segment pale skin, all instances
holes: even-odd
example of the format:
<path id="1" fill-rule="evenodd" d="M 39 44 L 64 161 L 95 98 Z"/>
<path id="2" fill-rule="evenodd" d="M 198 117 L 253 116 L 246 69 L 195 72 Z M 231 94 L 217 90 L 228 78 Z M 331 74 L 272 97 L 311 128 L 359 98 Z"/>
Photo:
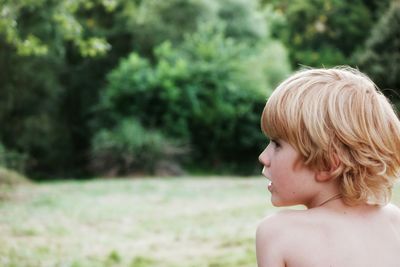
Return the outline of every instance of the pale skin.
<path id="1" fill-rule="evenodd" d="M 391 204 L 385 206 L 367 205 L 349 206 L 345 204 L 341 198 L 335 198 L 339 193 L 337 180 L 331 179 L 330 174 L 334 167 L 325 171 L 314 171 L 305 166 L 299 158 L 299 154 L 291 145 L 284 141 L 280 140 L 269 144 L 259 157 L 260 162 L 264 165 L 263 174 L 272 183 L 267 187 L 271 193 L 271 201 L 273 205 L 278 206 L 305 205 L 307 210 L 294 210 L 284 211 L 268 217 L 261 222 L 257 230 L 256 243 L 257 262 L 259 267 L 357 267 L 375 267 L 379 266 L 392 267 L 400 267 L 400 209 Z"/>

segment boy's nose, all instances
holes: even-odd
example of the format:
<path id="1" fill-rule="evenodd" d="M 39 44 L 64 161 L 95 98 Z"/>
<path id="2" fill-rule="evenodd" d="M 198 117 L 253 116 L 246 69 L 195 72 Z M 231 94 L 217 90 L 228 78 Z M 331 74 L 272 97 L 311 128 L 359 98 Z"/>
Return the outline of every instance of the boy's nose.
<path id="1" fill-rule="evenodd" d="M 267 155 L 266 150 L 265 150 L 259 155 L 258 159 L 261 164 L 267 167 L 271 166 L 270 165 L 270 161 L 268 156 Z"/>

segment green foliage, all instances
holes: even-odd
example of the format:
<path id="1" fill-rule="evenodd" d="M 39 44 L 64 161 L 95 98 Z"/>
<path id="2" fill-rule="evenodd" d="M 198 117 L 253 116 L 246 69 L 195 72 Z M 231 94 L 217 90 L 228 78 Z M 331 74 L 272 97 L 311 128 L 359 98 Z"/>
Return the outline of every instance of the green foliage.
<path id="1" fill-rule="evenodd" d="M 56 71 L 59 67 L 59 62 L 56 58 L 51 56 L 39 57 L 19 57 L 14 50 L 0 39 L 0 64 L 7 67 L 3 68 L 0 74 L 0 83 L 2 87 L 0 91 L 0 122 L 4 125 L 8 125 L 0 130 L 0 135 L 1 141 L 5 146 L 11 150 L 23 154 L 26 158 L 16 165 L 8 166 L 14 168 L 20 171 L 30 171 L 33 166 L 38 169 L 46 168 L 52 165 L 52 160 L 58 158 L 60 139 L 63 135 L 59 135 L 60 120 L 58 120 L 57 115 L 58 98 L 61 91 L 60 85 L 55 76 Z"/>
<path id="2" fill-rule="evenodd" d="M 68 40 L 75 44 L 82 54 L 88 56 L 94 56 L 104 54 L 110 47 L 104 38 L 92 37 L 86 37 L 84 30 L 76 15 L 80 8 L 90 9 L 98 2 L 108 8 L 110 8 L 111 3 L 116 1 L 83 1 L 79 0 L 65 1 L 41 0 L 32 1 L 32 0 L 11 1 L 4 0 L 0 7 L 0 12 L 2 15 L 0 18 L 0 34 L 8 44 L 16 48 L 19 55 L 23 56 L 38 55 L 44 55 L 55 48 L 53 32 L 57 32 L 57 39 L 62 40 Z"/>
<path id="3" fill-rule="evenodd" d="M 263 12 L 260 11 L 257 0 L 224 0 L 220 1 L 200 0 L 167 0 L 163 1 L 153 0 L 140 1 L 135 12 L 124 12 L 123 15 L 127 22 L 128 27 L 132 33 L 134 42 L 133 43 L 134 50 L 147 57 L 151 58 L 155 47 L 167 40 L 175 45 L 181 43 L 186 35 L 197 31 L 201 25 L 205 23 L 218 24 L 222 23 L 226 25 L 226 35 L 236 39 L 257 41 L 267 36 L 268 31 Z"/>
<path id="4" fill-rule="evenodd" d="M 356 57 L 360 69 L 368 73 L 377 84 L 382 88 L 388 88 L 397 90 L 395 94 L 390 91 L 385 91 L 390 97 L 397 101 L 400 100 L 400 28 L 400 3 L 394 1 L 391 6 L 374 27 L 370 37 L 366 40 L 365 49 L 360 52 Z"/>
<path id="5" fill-rule="evenodd" d="M 24 172 L 26 167 L 27 155 L 22 153 L 19 153 L 16 151 L 6 149 L 0 142 L 0 167 L 11 169 L 21 172 Z"/>
<path id="6" fill-rule="evenodd" d="M 22 0 L 20 1 L 6 1 L 0 6 L 0 10 L 4 16 L 0 17 L 0 65 L 4 66 L 0 74 L 0 122 L 5 125 L 0 132 L 0 138 L 6 146 L 27 156 L 26 171 L 36 177 L 44 177 L 50 174 L 59 176 L 72 175 L 82 175 L 85 171 L 88 141 L 91 137 L 88 128 L 88 116 L 93 103 L 97 101 L 96 94 L 105 72 L 112 66 L 113 57 L 105 61 L 105 52 L 109 51 L 109 46 L 104 37 L 109 37 L 108 32 L 103 30 L 105 26 L 99 22 L 99 17 L 114 18 L 103 14 L 114 11 L 112 1 L 86 1 Z M 113 45 L 119 49 L 118 40 L 113 39 Z M 124 49 L 120 49 L 118 53 L 124 53 Z"/>
<path id="7" fill-rule="evenodd" d="M 218 0 L 219 7 L 218 14 L 219 19 L 226 23 L 226 34 L 228 37 L 232 37 L 236 39 L 251 41 L 252 40 L 258 40 L 262 39 L 266 37 L 268 33 L 268 29 L 267 24 L 265 18 L 265 14 L 259 9 L 258 5 L 258 1 L 250 0 L 252 1 L 244 0 Z"/>
<path id="8" fill-rule="evenodd" d="M 215 19 L 215 10 L 217 7 L 212 2 L 204 0 L 169 0 L 163 1 L 150 0 L 144 1 L 139 5 L 137 15 L 132 16 L 132 14 L 126 13 L 128 25 L 132 28 L 135 41 L 134 45 L 137 50 L 150 55 L 155 46 L 166 40 L 176 43 L 182 41 L 183 35 L 197 30 L 197 26 L 200 21 L 209 21 Z"/>
<path id="9" fill-rule="evenodd" d="M 147 130 L 142 127 L 137 121 L 130 119 L 124 119 L 112 130 L 105 129 L 101 130 L 94 136 L 92 146 L 92 169 L 97 173 L 111 175 L 123 175 L 135 172 L 147 172 L 154 173 L 157 164 L 162 160 L 169 160 L 179 152 L 178 148 L 174 146 L 172 141 L 166 139 L 160 132 Z"/>
<path id="10" fill-rule="evenodd" d="M 293 66 L 297 68 L 300 65 L 304 65 L 318 67 L 324 66 L 328 67 L 337 65 L 352 64 L 351 55 L 362 45 L 368 34 L 381 7 L 385 6 L 390 1 L 367 1 L 369 2 L 359 0 L 355 1 L 333 0 L 316 0 L 272 1 L 264 1 L 272 4 L 277 12 L 281 14 L 280 21 L 274 25 L 272 34 L 282 40 L 289 49 L 290 57 Z"/>
<path id="11" fill-rule="evenodd" d="M 102 95 L 99 108 L 103 111 L 101 126 L 111 127 L 124 118 L 136 117 L 146 128 L 158 128 L 166 135 L 190 144 L 192 157 L 209 166 L 217 167 L 220 163 L 232 161 L 241 162 L 255 159 L 254 155 L 258 152 L 263 139 L 259 126 L 259 118 L 264 102 L 265 96 L 272 90 L 272 84 L 290 71 L 285 56 L 284 49 L 275 42 L 265 42 L 254 47 L 225 36 L 224 28 L 204 23 L 199 31 L 187 36 L 181 46 L 173 47 L 168 41 L 155 48 L 155 61 L 154 65 L 134 52 L 108 75 L 108 84 Z M 279 66 L 276 72 L 268 74 L 273 65 Z"/>
<path id="12" fill-rule="evenodd" d="M 228 120 L 236 120 L 238 125 L 243 121 L 259 121 L 254 113 L 237 116 L 230 106 L 212 99 L 214 94 L 206 91 L 199 93 L 201 88 L 210 86 L 217 88 L 225 87 L 225 81 L 229 81 L 231 88 L 261 88 L 262 94 L 256 93 L 263 99 L 270 88 L 289 71 L 285 56 L 284 48 L 268 39 L 269 25 L 265 19 L 266 14 L 258 5 L 258 1 L 230 0 L 219 1 L 201 0 L 168 0 L 164 1 L 114 0 L 0 0 L 0 64 L 2 68 L 0 75 L 0 122 L 5 125 L 0 132 L 0 140 L 6 147 L 25 155 L 26 171 L 31 176 L 42 178 L 51 176 L 66 177 L 88 175 L 87 165 L 91 160 L 91 145 L 95 134 L 102 129 L 117 129 L 118 121 L 131 116 L 147 112 L 153 104 L 146 106 L 144 110 L 132 107 L 132 103 L 115 109 L 133 109 L 102 116 L 100 125 L 90 125 L 94 120 L 100 90 L 104 87 L 106 74 L 118 64 L 119 60 L 134 51 L 147 65 L 148 71 L 140 71 L 145 77 L 136 77 L 142 82 L 136 82 L 138 88 L 166 88 L 161 95 L 168 104 L 167 108 L 159 107 L 157 112 L 151 110 L 153 121 L 139 120 L 146 129 L 161 129 L 163 135 L 189 143 L 211 136 L 197 134 L 195 139 L 190 132 L 202 125 L 210 127 L 212 122 L 221 124 L 216 142 L 225 143 L 223 129 Z M 224 25 L 223 42 L 216 39 L 208 44 L 200 38 L 211 38 L 212 33 L 199 35 L 200 44 L 196 48 L 194 39 L 190 47 L 187 35 L 194 35 L 206 22 L 211 25 Z M 218 119 L 214 115 L 195 126 L 189 119 L 189 112 L 204 112 L 208 100 L 213 104 L 213 110 L 227 114 Z M 229 132 L 237 131 L 235 137 L 245 133 L 239 144 L 245 144 L 244 150 L 255 150 L 250 143 L 257 139 L 254 132 L 245 127 L 230 126 Z M 234 97 L 242 113 L 251 108 L 241 103 L 240 99 L 246 102 L 253 98 L 242 92 Z M 194 90 L 181 90 L 181 84 L 194 77 Z M 194 107 L 185 107 L 193 102 L 182 100 L 184 95 L 193 94 Z M 161 47 L 170 42 L 170 54 Z M 229 57 L 236 58 L 237 66 L 229 61 Z M 227 93 L 218 88 L 218 95 Z M 171 112 L 171 114 L 161 114 L 161 110 Z M 185 46 L 187 51 L 177 51 Z M 177 107 L 170 101 L 178 101 Z M 208 45 L 212 51 L 207 55 Z M 197 63 L 191 67 L 192 59 Z M 229 150 L 219 154 L 230 154 Z M 261 101 L 253 107 L 261 106 Z M 209 79 L 202 82 L 203 76 Z M 225 158 L 217 154 L 216 158 Z M 227 48 L 228 52 L 220 51 Z"/>

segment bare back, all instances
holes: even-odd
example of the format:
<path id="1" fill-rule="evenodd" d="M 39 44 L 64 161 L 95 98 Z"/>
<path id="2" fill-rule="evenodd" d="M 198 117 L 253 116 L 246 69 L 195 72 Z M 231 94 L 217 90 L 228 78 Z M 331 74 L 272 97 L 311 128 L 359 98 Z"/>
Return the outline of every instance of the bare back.
<path id="1" fill-rule="evenodd" d="M 384 207 L 369 206 L 355 207 L 349 207 L 335 210 L 318 208 L 302 211 L 287 211 L 266 219 L 260 226 L 257 235 L 258 242 L 265 242 L 266 253 L 277 253 L 275 258 L 267 257 L 267 261 L 263 263 L 263 251 L 257 251 L 260 266 L 277 267 L 308 267 L 319 266 L 346 267 L 369 266 L 374 267 L 378 266 L 395 267 L 400 266 L 400 209 L 390 204 Z"/>

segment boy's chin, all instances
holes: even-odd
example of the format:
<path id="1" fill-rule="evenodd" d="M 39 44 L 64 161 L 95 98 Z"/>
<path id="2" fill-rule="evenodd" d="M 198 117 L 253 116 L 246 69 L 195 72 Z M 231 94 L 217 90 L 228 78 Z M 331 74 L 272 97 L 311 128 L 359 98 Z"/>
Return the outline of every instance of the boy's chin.
<path id="1" fill-rule="evenodd" d="M 276 198 L 272 196 L 271 199 L 271 204 L 275 207 L 288 207 L 296 205 L 300 205 L 301 204 L 297 204 L 289 203 L 289 202 L 278 199 L 276 199 Z"/>
<path id="2" fill-rule="evenodd" d="M 285 205 L 285 203 L 282 203 L 284 202 L 278 200 L 273 197 L 271 197 L 271 204 L 275 207 L 284 207 L 289 205 Z"/>
<path id="3" fill-rule="evenodd" d="M 272 202 L 272 205 L 275 207 L 287 207 L 292 205 L 287 205 L 279 203 L 276 203 Z"/>

